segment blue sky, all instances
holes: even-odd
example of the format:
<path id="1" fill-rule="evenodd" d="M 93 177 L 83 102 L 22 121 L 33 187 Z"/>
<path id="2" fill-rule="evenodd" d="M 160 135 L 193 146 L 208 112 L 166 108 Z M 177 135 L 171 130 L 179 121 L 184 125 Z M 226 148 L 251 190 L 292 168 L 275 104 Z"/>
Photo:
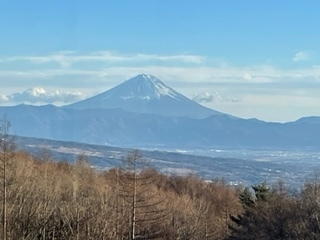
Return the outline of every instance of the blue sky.
<path id="1" fill-rule="evenodd" d="M 319 97 L 320 83 L 320 33 L 318 26 L 320 22 L 320 3 L 316 1 L 243 1 L 192 1 L 168 0 L 156 1 L 150 0 L 128 1 L 37 1 L 0 0 L 0 104 L 11 105 L 23 102 L 34 104 L 54 103 L 60 105 L 81 99 L 106 90 L 139 73 L 149 73 L 158 77 L 171 87 L 191 98 L 202 95 L 202 104 L 227 113 L 246 118 L 257 118 L 270 121 L 291 121 L 304 116 L 320 115 Z"/>

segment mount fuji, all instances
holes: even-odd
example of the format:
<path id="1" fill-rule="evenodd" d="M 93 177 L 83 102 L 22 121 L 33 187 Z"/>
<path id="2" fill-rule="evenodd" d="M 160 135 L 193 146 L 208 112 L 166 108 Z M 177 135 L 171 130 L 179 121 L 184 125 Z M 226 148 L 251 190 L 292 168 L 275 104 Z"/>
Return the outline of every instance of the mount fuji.
<path id="1" fill-rule="evenodd" d="M 223 113 L 207 108 L 184 96 L 166 85 L 156 77 L 148 74 L 140 74 L 107 91 L 95 96 L 67 106 L 65 107 L 79 110 L 88 109 L 95 109 L 99 108 L 106 109 L 114 109 L 118 108 L 127 112 L 144 113 L 154 114 L 163 116 L 178 117 L 188 117 L 196 119 L 200 119 L 215 115 L 224 115 Z"/>
<path id="2" fill-rule="evenodd" d="M 276 123 L 266 122 L 255 119 L 243 119 L 224 114 L 202 106 L 184 96 L 167 86 L 154 76 L 143 74 L 130 79 L 115 87 L 94 97 L 67 106 L 59 107 L 51 105 L 40 106 L 22 105 L 7 107 L 0 107 L 0 115 L 6 114 L 12 125 L 14 133 L 21 136 L 88 143 L 126 147 L 143 148 L 147 147 L 156 148 L 224 148 L 263 148 L 272 149 L 291 148 L 320 149 L 320 117 L 310 117 L 287 123 Z"/>

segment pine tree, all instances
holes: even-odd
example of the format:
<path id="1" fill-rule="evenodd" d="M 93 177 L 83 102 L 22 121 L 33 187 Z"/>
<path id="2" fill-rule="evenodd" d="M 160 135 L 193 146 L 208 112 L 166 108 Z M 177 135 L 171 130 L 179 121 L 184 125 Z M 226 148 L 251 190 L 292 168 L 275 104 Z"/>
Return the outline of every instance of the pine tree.
<path id="1" fill-rule="evenodd" d="M 239 197 L 240 201 L 242 204 L 244 208 L 245 209 L 247 210 L 253 206 L 254 202 L 252 195 L 252 194 L 247 186 L 240 194 Z"/>
<path id="2" fill-rule="evenodd" d="M 252 188 L 254 191 L 254 192 L 256 198 L 256 202 L 267 202 L 268 198 L 270 195 L 270 190 L 267 186 L 266 182 L 260 183 L 262 184 L 252 186 Z"/>

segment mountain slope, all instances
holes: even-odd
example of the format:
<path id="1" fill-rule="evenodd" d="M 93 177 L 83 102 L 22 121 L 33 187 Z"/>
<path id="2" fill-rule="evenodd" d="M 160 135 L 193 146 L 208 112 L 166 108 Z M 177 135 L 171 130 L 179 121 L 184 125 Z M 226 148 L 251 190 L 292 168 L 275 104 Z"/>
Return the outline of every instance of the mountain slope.
<path id="1" fill-rule="evenodd" d="M 244 119 L 234 118 L 227 115 L 216 115 L 203 119 L 196 119 L 181 117 L 168 117 L 151 114 L 125 112 L 119 109 L 89 109 L 79 110 L 57 107 L 50 105 L 40 107 L 24 105 L 13 107 L 0 107 L 0 115 L 6 113 L 12 125 L 12 133 L 22 136 L 36 137 L 59 140 L 112 145 L 117 146 L 171 148 L 177 147 L 182 148 L 204 148 L 221 147 L 244 148 L 316 148 L 320 148 L 320 118 L 314 119 L 312 124 L 299 121 L 285 124 L 264 122 L 254 119 Z"/>
<path id="2" fill-rule="evenodd" d="M 216 111 L 205 107 L 182 95 L 166 85 L 154 76 L 146 74 L 142 74 L 128 80 L 121 84 L 107 91 L 95 96 L 67 106 L 67 108 L 78 109 L 92 109 L 97 108 L 112 109 L 119 108 L 125 111 L 131 112 L 157 114 L 157 115 L 179 117 L 181 116 L 195 118 L 199 119 L 208 117 L 212 115 L 222 115 L 222 113 Z"/>

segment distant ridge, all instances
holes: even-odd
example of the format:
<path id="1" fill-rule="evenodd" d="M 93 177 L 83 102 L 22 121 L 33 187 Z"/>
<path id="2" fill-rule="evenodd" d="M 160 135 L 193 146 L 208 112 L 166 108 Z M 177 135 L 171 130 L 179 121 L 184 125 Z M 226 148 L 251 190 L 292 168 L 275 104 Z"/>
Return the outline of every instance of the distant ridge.
<path id="1" fill-rule="evenodd" d="M 318 151 L 320 146 L 320 117 L 304 118 L 294 122 L 284 123 L 277 123 L 265 122 L 255 119 L 241 119 L 222 114 L 200 119 L 181 117 L 172 117 L 153 114 L 129 112 L 119 109 L 108 109 L 100 108 L 80 110 L 50 105 L 42 106 L 19 105 L 10 107 L 0 107 L 0 115 L 7 114 L 12 126 L 11 132 L 16 135 L 41 138 L 116 146 L 140 148 L 152 147 L 159 148 L 218 148 L 222 147 L 231 148 L 288 149 L 305 149 Z"/>
<path id="2" fill-rule="evenodd" d="M 86 99 L 64 107 L 81 110 L 86 109 L 102 108 L 105 109 L 113 109 L 118 108 L 130 112 L 155 114 L 164 116 L 177 117 L 189 117 L 197 119 L 205 118 L 214 115 L 223 115 L 223 113 L 207 108 L 184 96 L 166 85 L 160 80 L 154 76 L 149 74 L 140 74 L 107 91 L 87 99 Z"/>

